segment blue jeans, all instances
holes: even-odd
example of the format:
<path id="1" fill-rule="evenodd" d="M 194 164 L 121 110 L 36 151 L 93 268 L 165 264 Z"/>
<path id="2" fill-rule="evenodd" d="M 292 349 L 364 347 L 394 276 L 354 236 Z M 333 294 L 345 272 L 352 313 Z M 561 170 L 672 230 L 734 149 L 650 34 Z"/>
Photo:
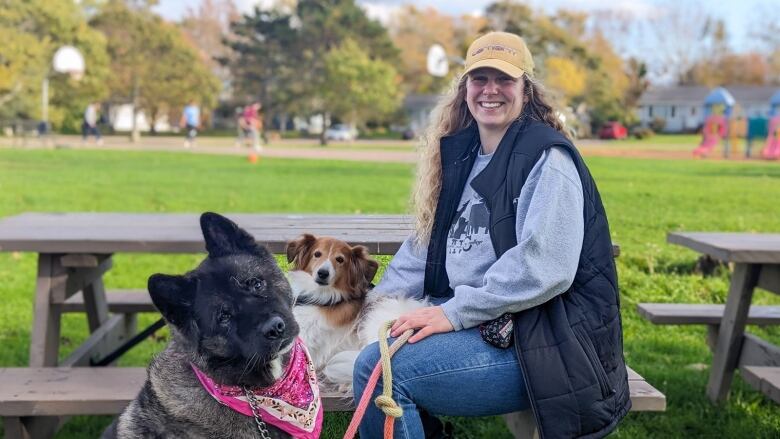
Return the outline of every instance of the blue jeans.
<path id="1" fill-rule="evenodd" d="M 403 416 L 395 421 L 394 428 L 395 438 L 424 438 L 423 429 L 418 407 L 434 415 L 467 416 L 489 416 L 525 410 L 530 407 L 526 389 L 514 348 L 500 349 L 492 346 L 483 341 L 477 328 L 432 335 L 417 343 L 405 345 L 392 357 L 393 397 L 403 410 Z M 353 380 L 355 398 L 357 402 L 364 390 L 371 373 L 380 358 L 378 343 L 372 343 L 361 352 L 355 364 Z M 382 382 L 381 377 L 359 429 L 361 439 L 382 438 L 385 415 L 372 401 L 382 392 Z"/>

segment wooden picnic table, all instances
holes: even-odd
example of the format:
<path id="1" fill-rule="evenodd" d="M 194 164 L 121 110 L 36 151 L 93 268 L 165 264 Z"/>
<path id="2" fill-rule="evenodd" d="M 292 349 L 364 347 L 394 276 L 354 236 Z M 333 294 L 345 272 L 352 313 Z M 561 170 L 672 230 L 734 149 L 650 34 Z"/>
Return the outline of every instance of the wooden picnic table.
<path id="1" fill-rule="evenodd" d="M 749 383 L 776 401 L 780 402 L 780 366 L 780 348 L 744 332 L 749 316 L 754 289 L 758 287 L 780 295 L 780 234 L 674 232 L 667 235 L 667 242 L 684 246 L 724 262 L 735 263 L 725 307 L 717 332 L 713 361 L 707 386 L 707 395 L 714 402 L 720 402 L 727 398 L 735 369 L 740 368 L 742 377 Z"/>
<path id="2" fill-rule="evenodd" d="M 31 367 L 88 365 L 107 353 L 135 332 L 135 314 L 109 315 L 102 278 L 112 265 L 111 256 L 115 253 L 191 253 L 206 252 L 197 214 L 74 213 L 26 213 L 0 220 L 0 251 L 38 252 L 38 264 L 29 363 Z M 265 245 L 274 253 L 283 253 L 287 242 L 303 233 L 333 236 L 355 244 L 365 245 L 372 254 L 393 254 L 409 234 L 411 227 L 410 217 L 401 215 L 295 215 L 229 214 L 230 218 L 254 235 L 257 241 Z M 92 336 L 66 360 L 58 362 L 61 313 L 67 299 L 80 291 L 83 296 L 83 306 Z"/>
<path id="3" fill-rule="evenodd" d="M 83 382 L 92 376 L 79 367 L 103 364 L 136 333 L 136 313 L 154 310 L 146 292 L 110 292 L 108 301 L 102 277 L 112 266 L 112 255 L 116 253 L 202 253 L 205 249 L 198 214 L 110 213 L 25 213 L 0 220 L 0 251 L 35 252 L 38 258 L 29 362 L 29 368 L 0 370 L 0 378 L 23 382 L 24 392 L 7 386 L 0 399 L 7 434 L 11 437 L 50 437 L 58 426 L 57 416 L 81 414 L 117 412 L 137 391 L 138 383 L 129 378 L 144 375 L 143 368 L 127 374 L 125 370 L 101 371 L 105 379 L 116 383 L 112 398 L 106 398 L 106 392 L 84 391 Z M 365 245 L 372 254 L 394 254 L 412 230 L 412 218 L 405 215 L 226 214 L 229 218 L 248 231 L 273 253 L 284 253 L 287 242 L 304 233 L 336 237 L 355 245 Z M 86 313 L 90 337 L 63 361 L 58 361 L 62 312 Z M 638 410 L 664 410 L 666 398 L 634 372 L 632 397 Z M 76 380 L 77 384 L 71 393 L 63 391 L 56 395 L 41 391 L 39 386 L 48 386 L 50 381 Z M 326 399 L 331 410 L 351 409 L 350 405 L 332 396 Z M 619 246 L 613 245 L 613 255 L 619 255 Z"/>

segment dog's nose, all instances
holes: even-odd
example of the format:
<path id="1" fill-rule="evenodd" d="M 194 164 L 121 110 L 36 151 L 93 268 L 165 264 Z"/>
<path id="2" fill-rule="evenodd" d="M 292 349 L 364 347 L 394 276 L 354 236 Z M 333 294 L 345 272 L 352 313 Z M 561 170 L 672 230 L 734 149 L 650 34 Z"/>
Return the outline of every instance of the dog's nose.
<path id="1" fill-rule="evenodd" d="M 282 318 L 278 316 L 274 316 L 267 322 L 263 325 L 262 330 L 263 335 L 267 338 L 271 340 L 277 339 L 281 337 L 284 333 L 286 326 Z"/>
<path id="2" fill-rule="evenodd" d="M 329 274 L 329 272 L 326 268 L 322 268 L 317 271 L 317 275 L 318 279 L 324 280 L 328 278 Z"/>

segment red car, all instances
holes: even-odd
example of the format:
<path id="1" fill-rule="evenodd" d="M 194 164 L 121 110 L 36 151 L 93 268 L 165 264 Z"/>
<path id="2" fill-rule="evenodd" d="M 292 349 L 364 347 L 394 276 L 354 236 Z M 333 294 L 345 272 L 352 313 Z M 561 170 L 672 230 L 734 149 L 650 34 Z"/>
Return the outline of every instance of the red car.
<path id="1" fill-rule="evenodd" d="M 600 139 L 625 139 L 628 135 L 628 129 L 619 122 L 615 121 L 610 121 L 612 122 L 607 122 L 603 125 L 598 134 Z"/>

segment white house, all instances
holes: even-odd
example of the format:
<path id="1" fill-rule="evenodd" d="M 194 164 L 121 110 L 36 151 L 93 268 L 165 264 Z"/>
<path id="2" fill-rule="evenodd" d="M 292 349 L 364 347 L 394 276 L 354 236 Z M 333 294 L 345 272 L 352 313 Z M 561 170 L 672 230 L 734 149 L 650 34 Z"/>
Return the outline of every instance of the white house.
<path id="1" fill-rule="evenodd" d="M 695 131 L 703 125 L 704 119 L 704 100 L 712 89 L 704 86 L 671 86 L 669 87 L 657 87 L 651 88 L 644 93 L 639 102 L 637 113 L 642 126 L 649 126 L 654 119 L 660 118 L 665 120 L 664 132 L 674 132 Z M 777 88 L 772 86 L 756 86 L 733 85 L 724 87 L 729 91 L 736 101 L 736 107 L 732 113 L 746 117 L 767 116 L 770 108 L 769 100 Z"/>

